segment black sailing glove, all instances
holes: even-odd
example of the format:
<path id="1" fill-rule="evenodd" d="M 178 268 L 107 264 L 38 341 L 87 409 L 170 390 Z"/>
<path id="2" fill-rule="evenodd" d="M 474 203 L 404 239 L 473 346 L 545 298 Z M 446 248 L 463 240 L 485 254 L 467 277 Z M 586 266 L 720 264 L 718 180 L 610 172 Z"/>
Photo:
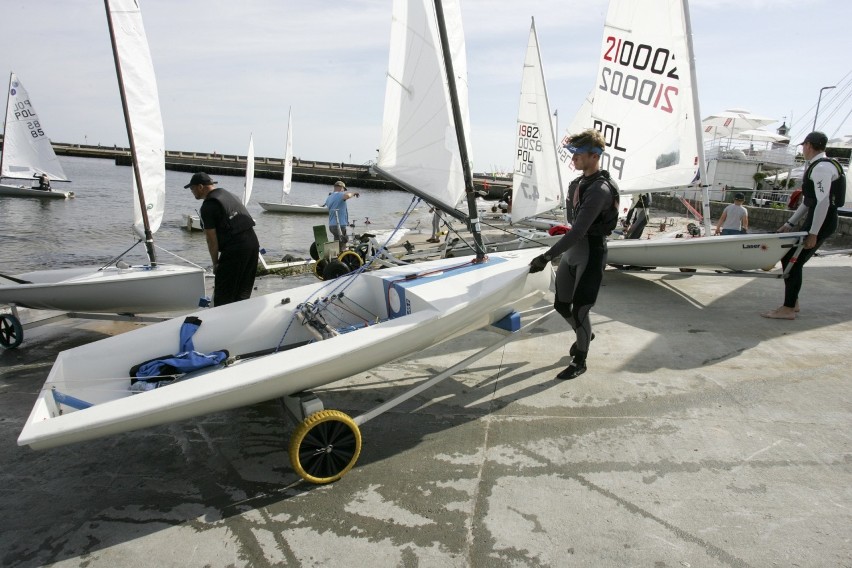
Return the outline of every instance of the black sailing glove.
<path id="1" fill-rule="evenodd" d="M 543 254 L 534 258 L 530 263 L 529 273 L 535 273 L 539 272 L 543 270 L 550 264 L 551 258 L 548 254 Z"/>

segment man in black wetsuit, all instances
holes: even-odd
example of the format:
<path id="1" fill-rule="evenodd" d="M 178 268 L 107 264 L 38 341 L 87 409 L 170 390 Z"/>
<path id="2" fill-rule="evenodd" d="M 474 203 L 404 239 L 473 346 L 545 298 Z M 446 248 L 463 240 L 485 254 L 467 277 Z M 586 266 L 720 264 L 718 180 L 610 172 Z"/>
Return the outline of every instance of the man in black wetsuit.
<path id="1" fill-rule="evenodd" d="M 846 175 L 840 164 L 835 160 L 828 158 L 825 153 L 828 139 L 824 133 L 815 131 L 808 134 L 802 143 L 802 153 L 806 160 L 802 189 L 802 202 L 787 222 L 779 228 L 777 232 L 790 232 L 800 221 L 804 221 L 800 230 L 808 232 L 802 252 L 796 258 L 796 248 L 791 248 L 781 260 L 782 266 L 786 269 L 789 264 L 793 265 L 784 281 L 785 292 L 782 306 L 761 314 L 765 318 L 792 320 L 796 318 L 799 311 L 799 304 L 798 300 L 803 281 L 803 266 L 816 252 L 825 241 L 829 237 L 836 231 L 838 224 L 837 208 L 843 206 L 845 201 Z"/>
<path id="2" fill-rule="evenodd" d="M 259 250 L 259 242 L 253 229 L 254 221 L 240 200 L 228 191 L 215 187 L 216 182 L 203 172 L 194 173 L 186 188 L 190 188 L 195 198 L 204 201 L 200 209 L 200 215 L 215 275 L 213 304 L 218 306 L 249 298 L 251 294 L 257 270 Z"/>
<path id="3" fill-rule="evenodd" d="M 558 380 L 572 379 L 586 372 L 586 361 L 590 343 L 593 338 L 589 313 L 596 301 L 606 263 L 606 236 L 612 232 L 618 220 L 618 187 L 607 171 L 600 169 L 600 159 L 605 147 L 605 140 L 599 131 L 591 129 L 571 137 L 566 147 L 572 154 L 572 163 L 575 169 L 584 172 L 582 176 L 572 181 L 569 186 L 568 203 L 569 215 L 573 215 L 572 228 L 544 254 L 537 257 L 530 263 L 530 272 L 537 272 L 544 269 L 554 257 L 562 254 L 556 277 L 556 298 L 554 307 L 566 320 L 575 332 L 576 340 L 569 350 L 572 360 L 569 366 L 557 375 Z"/>

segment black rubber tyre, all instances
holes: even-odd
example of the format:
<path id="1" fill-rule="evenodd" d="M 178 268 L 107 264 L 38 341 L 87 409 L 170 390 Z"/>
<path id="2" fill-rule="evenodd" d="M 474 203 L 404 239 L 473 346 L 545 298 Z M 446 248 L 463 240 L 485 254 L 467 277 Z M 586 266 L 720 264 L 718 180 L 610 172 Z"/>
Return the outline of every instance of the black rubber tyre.
<path id="1" fill-rule="evenodd" d="M 309 252 L 310 256 L 314 261 L 319 260 L 319 256 L 318 249 L 316 242 L 312 242 L 310 246 Z"/>
<path id="2" fill-rule="evenodd" d="M 363 265 L 363 261 L 360 255 L 353 251 L 345 251 L 338 256 L 338 260 L 347 266 L 350 271 L 356 270 Z"/>
<path id="3" fill-rule="evenodd" d="M 4 348 L 11 349 L 15 348 L 20 345 L 23 340 L 23 328 L 18 318 L 10 314 L 0 315 L 0 343 Z"/>
<path id="4" fill-rule="evenodd" d="M 333 259 L 327 262 L 329 263 L 323 268 L 323 280 L 332 280 L 350 272 L 349 266 L 337 259 Z"/>
<path id="5" fill-rule="evenodd" d="M 356 423 L 345 413 L 335 410 L 323 410 L 313 414 L 300 423 L 291 437 L 289 452 L 292 467 L 301 478 L 312 483 L 323 484 L 338 480 L 354 466 L 360 454 L 362 441 L 360 431 Z"/>
<path id="6" fill-rule="evenodd" d="M 324 259 L 320 259 L 314 264 L 313 268 L 315 276 L 321 280 L 325 280 L 324 271 L 328 264 L 328 260 Z"/>

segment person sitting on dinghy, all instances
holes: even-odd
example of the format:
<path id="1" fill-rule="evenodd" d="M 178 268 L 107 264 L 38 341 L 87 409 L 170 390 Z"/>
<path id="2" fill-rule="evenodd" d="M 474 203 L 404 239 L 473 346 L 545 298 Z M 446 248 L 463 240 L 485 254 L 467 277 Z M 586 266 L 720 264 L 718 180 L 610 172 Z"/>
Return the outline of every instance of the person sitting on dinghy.
<path id="1" fill-rule="evenodd" d="M 253 228 L 255 222 L 240 200 L 225 189 L 214 187 L 218 182 L 212 180 L 209 175 L 203 172 L 194 173 L 186 188 L 190 188 L 195 199 L 204 200 L 199 211 L 215 275 L 214 286 L 214 307 L 250 298 L 252 292 L 258 264 L 260 245 Z"/>
<path id="2" fill-rule="evenodd" d="M 606 238 L 614 229 L 618 221 L 618 188 L 608 171 L 600 169 L 600 160 L 605 148 L 605 140 L 599 131 L 591 129 L 569 138 L 566 147 L 572 154 L 572 165 L 584 175 L 570 182 L 568 196 L 568 208 L 572 216 L 572 228 L 545 253 L 533 259 L 530 265 L 530 272 L 542 271 L 556 256 L 562 254 L 556 277 L 556 297 L 554 306 L 575 332 L 576 340 L 568 351 L 572 358 L 571 364 L 557 375 L 558 380 L 574 379 L 586 371 L 586 360 L 593 335 L 589 314 L 596 301 L 602 281 L 607 255 Z"/>
<path id="3" fill-rule="evenodd" d="M 46 173 L 42 173 L 38 178 L 39 185 L 33 189 L 45 191 L 51 191 L 50 179 Z"/>

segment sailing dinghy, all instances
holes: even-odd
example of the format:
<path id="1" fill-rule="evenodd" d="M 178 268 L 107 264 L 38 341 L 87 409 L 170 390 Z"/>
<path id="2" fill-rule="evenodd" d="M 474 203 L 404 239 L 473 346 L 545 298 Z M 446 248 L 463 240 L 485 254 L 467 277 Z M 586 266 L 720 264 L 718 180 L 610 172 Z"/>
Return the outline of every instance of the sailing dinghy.
<path id="1" fill-rule="evenodd" d="M 0 275 L 0 303 L 31 308 L 75 312 L 84 311 L 105 314 L 134 314 L 189 310 L 197 307 L 199 300 L 205 293 L 203 268 L 156 263 L 152 234 L 159 228 L 163 216 L 165 189 L 164 138 L 155 77 L 140 12 L 134 0 L 105 0 L 117 72 L 131 150 L 134 178 L 134 229 L 145 241 L 149 264 L 132 266 L 116 259 L 109 265 L 46 270 L 8 276 Z M 15 338 L 0 336 L 3 347 L 16 347 L 21 339 L 19 332 Z M 12 320 L 12 327 L 21 328 L 15 314 L 2 316 L 5 322 Z"/>
<path id="2" fill-rule="evenodd" d="M 5 119 L 3 150 L 0 156 L 0 178 L 28 180 L 28 185 L 18 185 L 0 184 L 0 197 L 28 197 L 44 199 L 65 199 L 74 197 L 74 192 L 62 192 L 51 189 L 45 190 L 32 187 L 32 183 L 44 173 L 51 182 L 65 182 L 69 181 L 61 166 L 26 90 L 13 71 L 10 76 Z"/>
<path id="3" fill-rule="evenodd" d="M 564 207 L 565 194 L 559 161 L 560 149 L 557 145 L 552 121 L 538 39 L 534 19 L 532 20 L 522 76 L 521 91 L 517 122 L 515 157 L 514 164 L 511 221 L 516 224 L 553 210 Z"/>
<path id="4" fill-rule="evenodd" d="M 515 250 L 532 247 L 551 246 L 560 239 L 561 235 L 552 236 L 545 231 L 556 224 L 564 224 L 564 220 L 560 222 L 554 221 L 545 225 L 535 217 L 560 207 L 565 200 L 558 158 L 558 149 L 555 138 L 534 19 L 531 23 L 529 38 L 523 66 L 514 151 L 513 196 L 510 218 L 513 225 L 520 224 L 527 228 L 513 227 L 492 241 L 483 243 L 487 253 Z M 445 256 L 461 256 L 474 252 L 470 243 L 452 242 L 444 252 Z"/>
<path id="5" fill-rule="evenodd" d="M 499 320 L 539 300 L 549 287 L 551 270 L 529 275 L 529 262 L 544 250 L 539 248 L 475 257 L 438 260 L 371 271 L 360 270 L 332 280 L 244 300 L 194 314 L 201 322 L 191 339 L 198 353 L 228 352 L 225 362 L 181 374 L 148 377 L 154 387 L 132 395 L 130 370 L 141 363 L 176 352 L 188 320 L 173 319 L 59 353 L 17 443 L 43 449 L 165 423 L 281 397 L 299 400 L 303 419 L 291 438 L 290 457 L 297 474 L 319 484 L 336 480 L 355 464 L 362 444 L 356 421 L 336 410 L 325 410 L 303 392 L 373 368 Z M 384 171 L 407 184 L 433 203 L 450 208 L 466 193 L 471 211 L 476 212 L 468 157 L 466 76 L 459 4 L 425 0 L 395 0 L 380 163 Z M 404 151 L 419 126 L 430 129 L 417 135 L 420 156 Z M 478 222 L 473 218 L 469 223 L 476 231 Z"/>
<path id="6" fill-rule="evenodd" d="M 328 214 L 328 208 L 323 205 L 303 205 L 290 203 L 286 203 L 286 198 L 289 194 L 292 188 L 293 155 L 292 134 L 292 110 L 288 114 L 288 122 L 287 135 L 285 145 L 285 154 L 283 166 L 282 197 L 281 203 L 263 202 L 258 203 L 265 211 L 280 213 L 325 214 Z"/>
<path id="7" fill-rule="evenodd" d="M 601 164 L 617 181 L 622 195 L 653 192 L 703 191 L 705 228 L 709 226 L 709 199 L 707 190 L 694 183 L 706 179 L 706 174 L 692 37 L 687 0 L 650 0 L 641 3 L 628 0 L 611 0 L 606 17 L 596 87 L 590 104 L 584 104 L 571 126 L 575 133 L 584 128 L 596 128 L 603 133 L 607 145 Z M 608 242 L 608 263 L 616 265 L 743 270 L 772 268 L 791 247 L 798 245 L 806 233 L 783 233 L 683 239 L 654 239 L 647 241 L 612 240 Z"/>
<path id="8" fill-rule="evenodd" d="M 252 191 L 254 179 L 255 163 L 255 154 L 253 140 L 253 134 L 250 134 L 250 138 L 246 158 L 246 175 L 244 183 L 244 189 L 242 197 L 242 204 L 247 207 Z M 189 231 L 203 231 L 204 228 L 199 215 L 184 214 L 183 227 Z"/>

